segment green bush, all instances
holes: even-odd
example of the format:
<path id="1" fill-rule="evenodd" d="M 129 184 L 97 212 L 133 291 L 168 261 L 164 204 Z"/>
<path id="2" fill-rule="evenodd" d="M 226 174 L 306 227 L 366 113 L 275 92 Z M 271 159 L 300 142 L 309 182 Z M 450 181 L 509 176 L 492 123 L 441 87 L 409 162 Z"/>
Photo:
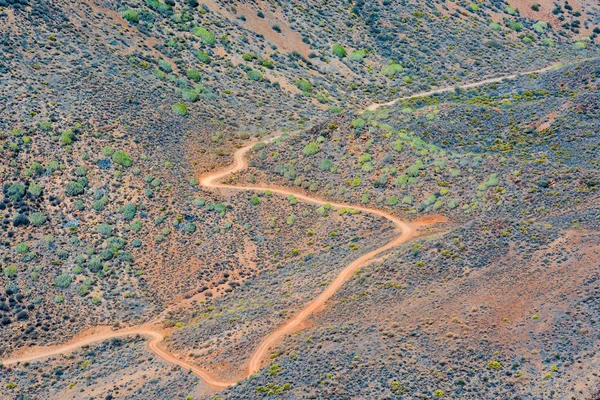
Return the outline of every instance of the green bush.
<path id="1" fill-rule="evenodd" d="M 125 205 L 122 210 L 124 219 L 131 221 L 135 216 L 137 211 L 137 206 L 134 204 L 130 203 L 126 205 Z"/>
<path id="2" fill-rule="evenodd" d="M 500 31 L 501 29 L 501 25 L 499 23 L 493 22 L 488 26 L 493 30 L 496 31 Z"/>
<path id="3" fill-rule="evenodd" d="M 36 213 L 33 213 L 29 216 L 29 220 L 32 225 L 38 227 L 43 225 L 46 221 L 44 214 L 38 212 L 34 212 Z"/>
<path id="4" fill-rule="evenodd" d="M 174 114 L 181 116 L 186 116 L 188 112 L 186 106 L 183 104 L 177 103 L 172 106 L 172 110 Z"/>
<path id="5" fill-rule="evenodd" d="M 4 275 L 8 278 L 13 278 L 17 276 L 18 272 L 17 267 L 13 265 L 6 266 L 3 270 Z"/>
<path id="6" fill-rule="evenodd" d="M 511 21 L 506 25 L 511 29 L 512 29 L 516 31 L 521 31 L 523 28 L 522 24 L 516 21 Z"/>
<path id="7" fill-rule="evenodd" d="M 142 228 L 142 222 L 139 220 L 134 220 L 130 225 L 131 229 L 136 232 L 139 232 Z"/>
<path id="8" fill-rule="evenodd" d="M 21 242 L 15 246 L 15 251 L 19 254 L 23 254 L 29 251 L 29 247 L 27 243 L 23 242 Z"/>
<path id="9" fill-rule="evenodd" d="M 112 228 L 109 224 L 103 223 L 102 223 L 97 226 L 97 232 L 98 232 L 102 235 L 107 237 L 111 235 L 112 233 Z"/>
<path id="10" fill-rule="evenodd" d="M 39 184 L 33 183 L 31 183 L 28 188 L 27 190 L 28 192 L 31 196 L 36 198 L 40 196 L 42 192 L 42 188 Z"/>
<path id="11" fill-rule="evenodd" d="M 346 51 L 344 47 L 338 44 L 334 44 L 332 48 L 332 53 L 336 56 L 341 59 L 345 57 L 346 57 Z"/>
<path id="12" fill-rule="evenodd" d="M 499 370 L 502 369 L 502 366 L 500 362 L 493 360 L 488 363 L 487 368 L 495 370 Z"/>
<path id="13" fill-rule="evenodd" d="M 214 45 L 216 41 L 215 37 L 214 36 L 211 32 L 206 29 L 202 27 L 195 27 L 193 30 L 193 34 L 197 36 L 201 39 L 204 44 L 209 45 Z"/>
<path id="14" fill-rule="evenodd" d="M 318 144 L 315 142 L 311 142 L 305 146 L 303 150 L 303 153 L 306 155 L 313 155 L 317 154 L 320 150 Z"/>
<path id="15" fill-rule="evenodd" d="M 119 151 L 114 152 L 112 156 L 112 160 L 116 163 L 122 166 L 126 167 L 130 167 L 133 163 L 131 158 L 130 158 L 128 154 L 121 150 L 117 150 Z"/>
<path id="16" fill-rule="evenodd" d="M 102 270 L 103 266 L 102 261 L 96 256 L 92 256 L 94 257 L 91 257 L 87 264 L 89 270 L 92 272 L 96 273 Z"/>
<path id="17" fill-rule="evenodd" d="M 158 60 L 158 65 L 159 69 L 167 73 L 171 73 L 173 70 L 171 65 L 168 61 L 164 60 L 160 60 L 159 62 Z"/>
<path id="18" fill-rule="evenodd" d="M 18 183 L 14 183 L 14 184 L 8 186 L 7 193 L 8 197 L 12 199 L 14 201 L 19 201 L 25 194 L 25 186 L 22 184 Z"/>
<path id="19" fill-rule="evenodd" d="M 399 198 L 396 196 L 391 196 L 386 200 L 386 204 L 389 206 L 394 206 L 398 204 L 399 202 Z"/>
<path id="20" fill-rule="evenodd" d="M 362 61 L 366 56 L 368 51 L 360 49 L 362 50 L 357 50 L 353 52 L 350 53 L 349 58 L 350 60 L 355 61 Z"/>
<path id="21" fill-rule="evenodd" d="M 75 181 L 71 181 L 66 184 L 65 193 L 66 195 L 70 197 L 74 197 L 80 195 L 84 193 L 84 187 L 82 183 Z"/>
<path id="22" fill-rule="evenodd" d="M 52 126 L 51 122 L 47 121 L 43 121 L 38 124 L 40 130 L 45 131 L 47 132 L 52 130 Z"/>
<path id="23" fill-rule="evenodd" d="M 196 56 L 201 63 L 205 64 L 209 64 L 211 61 L 211 57 L 205 52 L 201 50 L 196 53 Z"/>
<path id="24" fill-rule="evenodd" d="M 70 129 L 63 132 L 62 132 L 60 141 L 63 146 L 70 145 L 75 139 L 75 133 L 71 130 Z"/>
<path id="25" fill-rule="evenodd" d="M 260 204 L 260 198 L 256 196 L 252 196 L 250 199 L 250 203 L 253 205 L 257 205 Z"/>
<path id="26" fill-rule="evenodd" d="M 247 72 L 247 78 L 253 81 L 261 81 L 264 79 L 262 74 L 258 71 L 254 70 L 251 70 Z"/>
<path id="27" fill-rule="evenodd" d="M 546 22 L 542 21 L 537 21 L 533 26 L 534 30 L 539 33 L 542 33 L 547 29 L 548 25 Z"/>
<path id="28" fill-rule="evenodd" d="M 307 93 L 312 92 L 312 84 L 308 81 L 303 79 L 299 79 L 296 84 L 299 89 Z"/>
<path id="29" fill-rule="evenodd" d="M 246 53 L 242 55 L 242 59 L 248 62 L 249 62 L 255 59 L 257 57 L 254 54 L 250 53 Z"/>
<path id="30" fill-rule="evenodd" d="M 201 75 L 199 71 L 195 69 L 191 69 L 187 71 L 187 74 L 188 78 L 196 82 L 199 82 L 201 79 Z"/>
<path id="31" fill-rule="evenodd" d="M 194 233 L 196 230 L 196 226 L 195 224 L 190 222 L 191 223 L 186 223 L 184 227 L 184 232 L 190 234 Z"/>
<path id="32" fill-rule="evenodd" d="M 330 171 L 333 166 L 333 162 L 331 160 L 327 159 L 323 159 L 319 164 L 319 169 L 323 171 Z"/>
<path id="33" fill-rule="evenodd" d="M 199 96 L 199 94 L 196 90 L 190 89 L 182 89 L 182 98 L 186 101 L 190 102 L 194 102 L 198 100 Z"/>
<path id="34" fill-rule="evenodd" d="M 135 10 L 129 9 L 122 11 L 122 17 L 126 20 L 131 23 L 135 23 L 139 22 L 139 17 L 138 13 Z"/>
<path id="35" fill-rule="evenodd" d="M 64 289 L 68 288 L 71 284 L 72 283 L 72 279 L 70 275 L 68 274 L 61 274 L 55 279 L 55 283 L 56 287 Z"/>
<path id="36" fill-rule="evenodd" d="M 77 291 L 80 296 L 86 296 L 90 291 L 89 286 L 85 284 L 81 284 L 83 285 L 78 286 Z"/>
<path id="37" fill-rule="evenodd" d="M 402 73 L 404 69 L 403 68 L 400 64 L 396 63 L 392 63 L 382 68 L 382 74 L 388 77 L 389 78 L 393 78 L 398 74 Z"/>

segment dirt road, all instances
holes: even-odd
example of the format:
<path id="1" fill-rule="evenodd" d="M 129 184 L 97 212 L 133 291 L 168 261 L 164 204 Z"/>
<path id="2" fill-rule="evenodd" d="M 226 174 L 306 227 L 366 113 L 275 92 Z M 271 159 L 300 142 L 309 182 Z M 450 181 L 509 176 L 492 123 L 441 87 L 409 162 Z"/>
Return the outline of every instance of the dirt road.
<path id="1" fill-rule="evenodd" d="M 348 208 L 383 217 L 392 222 L 398 231 L 398 235 L 392 240 L 380 247 L 363 255 L 344 268 L 321 294 L 304 306 L 302 310 L 264 338 L 249 358 L 242 378 L 246 378 L 260 369 L 271 348 L 277 344 L 287 335 L 300 328 L 309 316 L 322 308 L 325 304 L 343 285 L 353 275 L 355 271 L 386 251 L 407 241 L 414 237 L 417 225 L 444 221 L 443 217 L 419 224 L 409 223 L 381 210 L 328 201 L 289 188 L 257 185 L 247 186 L 230 185 L 222 183 L 223 178 L 247 168 L 247 154 L 256 143 L 252 143 L 236 151 L 231 165 L 220 170 L 209 173 L 200 178 L 200 184 L 207 188 L 250 191 L 269 191 L 286 196 L 293 194 L 297 199 L 308 203 L 320 205 L 327 203 L 336 208 Z M 75 339 L 63 345 L 30 349 L 23 353 L 2 360 L 2 365 L 12 365 L 37 359 L 69 353 L 84 346 L 114 338 L 136 335 L 149 337 L 148 347 L 155 354 L 166 361 L 191 371 L 204 381 L 209 386 L 217 391 L 236 384 L 232 381 L 218 379 L 208 372 L 189 363 L 164 349 L 160 345 L 164 340 L 166 333 L 160 329 L 149 325 L 114 331 L 109 330 Z M 415 94 L 386 103 L 370 105 L 366 110 L 375 110 L 380 107 L 392 105 L 399 101 L 451 91 L 455 88 L 448 87 L 423 93 Z M 463 89 L 471 88 L 507 79 L 512 79 L 522 74 L 508 75 L 459 86 Z M 539 73 L 551 70 L 558 65 L 551 66 L 528 73 Z M 266 141 L 276 141 L 276 136 Z"/>

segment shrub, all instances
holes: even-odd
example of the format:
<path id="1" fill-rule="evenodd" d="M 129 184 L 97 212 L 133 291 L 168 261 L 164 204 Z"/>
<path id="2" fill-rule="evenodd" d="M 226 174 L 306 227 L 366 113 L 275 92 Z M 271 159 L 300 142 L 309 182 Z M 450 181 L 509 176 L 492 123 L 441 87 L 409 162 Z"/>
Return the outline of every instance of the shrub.
<path id="1" fill-rule="evenodd" d="M 184 227 L 184 232 L 190 234 L 195 232 L 196 230 L 196 226 L 195 224 L 190 222 L 191 223 L 186 223 Z"/>
<path id="2" fill-rule="evenodd" d="M 198 100 L 199 96 L 199 94 L 196 90 L 190 89 L 182 89 L 182 98 L 186 101 L 190 102 L 194 102 Z"/>
<path id="3" fill-rule="evenodd" d="M 330 171 L 333 166 L 333 162 L 331 160 L 327 159 L 323 159 L 319 164 L 319 169 L 323 171 Z"/>
<path id="4" fill-rule="evenodd" d="M 304 147 L 303 152 L 306 155 L 313 155 L 317 154 L 320 150 L 318 144 L 315 142 L 310 142 Z"/>
<path id="5" fill-rule="evenodd" d="M 207 45 L 211 45 L 211 46 L 215 44 L 216 40 L 214 36 L 211 32 L 206 29 L 202 27 L 195 27 L 193 30 L 193 34 L 197 36 L 201 39 L 203 43 Z"/>
<path id="6" fill-rule="evenodd" d="M 135 23 L 139 22 L 139 17 L 138 13 L 135 10 L 129 9 L 126 10 L 122 12 L 122 17 L 126 20 L 131 23 Z"/>
<path id="7" fill-rule="evenodd" d="M 134 204 L 130 203 L 126 205 L 125 205 L 122 210 L 124 219 L 128 220 L 132 220 L 134 218 L 137 211 L 137 206 Z"/>
<path id="8" fill-rule="evenodd" d="M 366 50 L 364 50 L 360 49 L 362 50 L 357 50 L 353 52 L 350 53 L 349 58 L 352 61 L 362 61 L 366 55 L 367 54 Z"/>
<path id="9" fill-rule="evenodd" d="M 19 183 L 14 183 L 16 184 L 8 185 L 7 192 L 6 192 L 9 198 L 10 198 L 14 201 L 19 201 L 25 194 L 25 187 L 24 185 Z"/>
<path id="10" fill-rule="evenodd" d="M 87 264 L 89 270 L 92 272 L 96 273 L 102 270 L 103 266 L 102 261 L 96 256 L 92 256 L 94 257 L 91 257 Z"/>
<path id="11" fill-rule="evenodd" d="M 45 131 L 47 132 L 52 130 L 52 125 L 50 121 L 43 121 L 38 124 L 40 130 Z"/>
<path id="12" fill-rule="evenodd" d="M 31 183 L 28 188 L 28 192 L 31 196 L 36 198 L 40 196 L 42 192 L 42 188 L 41 185 L 35 183 Z"/>
<path id="13" fill-rule="evenodd" d="M 34 212 L 36 213 L 32 213 L 29 217 L 29 220 L 32 225 L 38 227 L 43 225 L 46 221 L 44 214 L 38 212 Z"/>
<path id="14" fill-rule="evenodd" d="M 247 78 L 253 81 L 261 81 L 264 79 L 262 74 L 258 71 L 254 70 L 251 70 L 247 72 Z"/>
<path id="15" fill-rule="evenodd" d="M 361 129 L 365 127 L 366 122 L 364 119 L 360 118 L 358 118 L 353 121 L 351 125 L 354 129 L 355 128 Z"/>
<path id="16" fill-rule="evenodd" d="M 23 242 L 21 242 L 15 246 L 15 251 L 19 254 L 23 254 L 29 251 L 29 247 L 27 243 Z"/>
<path id="17" fill-rule="evenodd" d="M 511 29 L 512 29 L 516 31 L 521 31 L 523 27 L 521 23 L 515 21 L 511 21 L 506 25 Z"/>
<path id="18" fill-rule="evenodd" d="M 75 133 L 71 130 L 70 129 L 63 132 L 62 132 L 60 141 L 63 146 L 70 145 L 75 139 Z"/>
<path id="19" fill-rule="evenodd" d="M 69 287 L 72 283 L 72 279 L 70 275 L 68 274 L 62 274 L 57 277 L 55 281 L 55 285 L 59 288 L 65 289 Z"/>
<path id="20" fill-rule="evenodd" d="M 6 266 L 3 270 L 4 275 L 8 278 L 13 278 L 17 276 L 18 272 L 17 267 L 13 265 Z"/>
<path id="21" fill-rule="evenodd" d="M 493 360 L 488 363 L 487 368 L 495 370 L 499 370 L 502 369 L 502 366 L 500 362 Z"/>
<path id="22" fill-rule="evenodd" d="M 188 112 L 188 111 L 185 105 L 183 104 L 177 103 L 172 106 L 172 112 L 177 115 L 182 116 L 186 116 Z"/>
<path id="23" fill-rule="evenodd" d="M 434 391 L 433 395 L 437 398 L 443 398 L 445 396 L 445 392 L 442 390 L 438 389 Z"/>
<path id="24" fill-rule="evenodd" d="M 303 79 L 299 79 L 296 84 L 299 89 L 307 93 L 312 92 L 312 84 L 308 81 Z"/>
<path id="25" fill-rule="evenodd" d="M 346 57 L 346 51 L 344 47 L 338 44 L 334 44 L 332 48 L 332 53 L 336 56 L 341 59 L 345 57 Z"/>
<path id="26" fill-rule="evenodd" d="M 488 26 L 493 30 L 496 31 L 500 31 L 501 29 L 501 25 L 499 23 L 493 22 Z"/>
<path id="27" fill-rule="evenodd" d="M 187 74 L 188 78 L 196 82 L 199 82 L 201 79 L 201 75 L 199 71 L 195 69 L 191 69 L 187 71 Z"/>
<path id="28" fill-rule="evenodd" d="M 65 190 L 65 194 L 70 197 L 74 197 L 80 195 L 84 193 L 84 187 L 82 183 L 74 181 L 71 181 L 67 183 Z"/>
<path id="29" fill-rule="evenodd" d="M 387 199 L 386 204 L 389 206 L 394 206 L 398 204 L 399 202 L 399 200 L 397 196 L 392 196 Z"/>
<path id="30" fill-rule="evenodd" d="M 255 59 L 257 57 L 254 54 L 250 53 L 246 53 L 242 55 L 242 59 L 248 62 L 249 62 Z"/>
<path id="31" fill-rule="evenodd" d="M 539 33 L 542 33 L 547 29 L 548 25 L 546 22 L 542 21 L 537 21 L 533 26 L 534 30 Z"/>
<path id="32" fill-rule="evenodd" d="M 260 204 L 260 198 L 256 196 L 252 196 L 250 199 L 250 202 L 251 204 L 256 206 L 256 205 Z"/>
<path id="33" fill-rule="evenodd" d="M 140 220 L 136 220 L 132 222 L 130 226 L 133 231 L 138 232 L 141 230 L 143 225 L 141 221 Z"/>
<path id="34" fill-rule="evenodd" d="M 478 4 L 473 3 L 469 4 L 467 8 L 471 11 L 474 12 L 480 11 L 479 10 L 479 6 L 477 5 Z"/>
<path id="35" fill-rule="evenodd" d="M 211 61 L 211 57 L 206 52 L 199 50 L 196 54 L 196 56 L 201 63 L 205 64 L 209 64 Z"/>
<path id="36" fill-rule="evenodd" d="M 104 223 L 97 225 L 97 232 L 98 232 L 104 236 L 110 236 L 112 233 L 112 227 L 108 224 Z"/>
<path id="37" fill-rule="evenodd" d="M 128 154 L 121 150 L 117 150 L 119 151 L 114 152 L 112 156 L 112 160 L 116 163 L 122 166 L 126 167 L 130 167 L 133 163 L 131 158 L 130 158 Z"/>
<path id="38" fill-rule="evenodd" d="M 396 63 L 392 63 L 382 68 L 382 74 L 388 77 L 389 78 L 393 78 L 398 74 L 403 72 L 403 68 L 400 64 Z"/>
<path id="39" fill-rule="evenodd" d="M 160 60 L 159 59 L 158 64 L 159 69 L 167 73 L 171 73 L 173 70 L 171 65 L 168 61 L 164 60 Z"/>
<path id="40" fill-rule="evenodd" d="M 83 285 L 78 286 L 77 291 L 80 296 L 86 296 L 90 291 L 89 286 L 85 284 L 81 284 Z"/>

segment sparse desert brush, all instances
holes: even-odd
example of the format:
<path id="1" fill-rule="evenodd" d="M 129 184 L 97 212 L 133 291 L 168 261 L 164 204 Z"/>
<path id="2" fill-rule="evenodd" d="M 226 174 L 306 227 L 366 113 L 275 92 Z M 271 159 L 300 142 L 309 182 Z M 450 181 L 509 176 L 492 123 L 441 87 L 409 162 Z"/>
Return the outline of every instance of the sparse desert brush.
<path id="1" fill-rule="evenodd" d="M 337 57 L 341 59 L 346 57 L 346 51 L 344 47 L 338 44 L 336 44 L 332 46 L 332 53 Z"/>
<path id="2" fill-rule="evenodd" d="M 168 61 L 164 60 L 159 60 L 158 62 L 158 66 L 162 72 L 171 73 L 173 70 L 171 65 Z"/>
<path id="3" fill-rule="evenodd" d="M 177 103 L 172 106 L 172 110 L 174 114 L 181 116 L 185 116 L 188 114 L 187 107 L 183 104 Z"/>
<path id="4" fill-rule="evenodd" d="M 186 101 L 190 102 L 194 102 L 198 100 L 199 96 L 199 95 L 198 91 L 191 89 L 189 89 L 185 88 L 187 89 L 182 89 L 182 98 Z"/>
<path id="5" fill-rule="evenodd" d="M 303 152 L 305 155 L 309 155 L 309 156 L 317 154 L 320 150 L 318 144 L 315 142 L 310 142 L 304 147 Z"/>
<path id="6" fill-rule="evenodd" d="M 125 152 L 121 150 L 117 150 L 119 151 L 115 151 L 112 155 L 112 160 L 116 163 L 124 167 L 130 167 L 133 163 L 133 161 L 129 155 Z"/>
<path id="7" fill-rule="evenodd" d="M 135 10 L 131 9 L 126 9 L 121 12 L 122 17 L 126 20 L 131 23 L 138 23 L 140 19 L 138 14 Z"/>
<path id="8" fill-rule="evenodd" d="M 395 63 L 390 63 L 390 64 L 382 68 L 381 73 L 389 78 L 393 78 L 404 71 L 404 69 L 401 64 Z"/>
<path id="9" fill-rule="evenodd" d="M 203 43 L 210 46 L 214 45 L 216 41 L 215 37 L 210 31 L 205 28 L 201 27 L 195 27 L 193 30 L 194 35 L 195 35 L 201 39 Z"/>
<path id="10" fill-rule="evenodd" d="M 196 53 L 196 56 L 201 63 L 206 64 L 210 64 L 211 60 L 211 58 L 209 54 L 204 51 L 200 50 Z"/>
<path id="11" fill-rule="evenodd" d="M 251 70 L 247 72 L 247 76 L 249 80 L 256 81 L 261 81 L 264 79 L 262 74 L 258 71 L 256 70 Z"/>
<path id="12" fill-rule="evenodd" d="M 308 81 L 304 79 L 298 79 L 296 83 L 297 87 L 301 90 L 306 93 L 308 93 L 312 92 L 312 84 Z"/>
<path id="13" fill-rule="evenodd" d="M 187 73 L 188 78 L 195 82 L 200 82 L 201 78 L 201 75 L 199 71 L 195 69 L 188 69 L 186 75 Z"/>

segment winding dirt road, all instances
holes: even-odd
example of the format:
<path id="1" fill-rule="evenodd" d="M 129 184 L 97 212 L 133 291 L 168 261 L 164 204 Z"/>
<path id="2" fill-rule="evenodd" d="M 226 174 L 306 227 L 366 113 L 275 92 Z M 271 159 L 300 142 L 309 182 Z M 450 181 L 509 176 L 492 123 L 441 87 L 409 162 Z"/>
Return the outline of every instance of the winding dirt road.
<path id="1" fill-rule="evenodd" d="M 395 99 L 384 103 L 374 103 L 364 109 L 367 111 L 374 111 L 381 107 L 394 105 L 398 102 L 414 98 L 431 96 L 431 95 L 449 92 L 455 90 L 455 88 L 468 89 L 502 81 L 508 79 L 514 79 L 520 76 L 530 74 L 547 72 L 562 65 L 561 63 L 555 63 L 537 70 L 501 76 L 487 79 L 462 85 L 441 88 L 404 97 Z M 593 59 L 585 59 L 589 61 Z"/>
<path id="2" fill-rule="evenodd" d="M 289 188 L 268 186 L 240 186 L 221 183 L 223 178 L 247 168 L 247 154 L 256 143 L 252 143 L 234 152 L 234 162 L 229 166 L 221 170 L 212 172 L 200 178 L 200 184 L 206 188 L 251 191 L 269 191 L 286 196 L 294 195 L 297 199 L 308 203 L 320 205 L 328 203 L 335 208 L 348 208 L 383 217 L 390 221 L 399 232 L 397 236 L 384 245 L 361 256 L 341 270 L 336 277 L 323 292 L 310 302 L 298 313 L 264 338 L 249 358 L 242 378 L 246 378 L 260 369 L 271 348 L 280 342 L 285 336 L 300 328 L 309 316 L 322 308 L 325 304 L 359 268 L 388 250 L 408 241 L 416 235 L 416 226 L 428 224 L 409 223 L 381 210 L 334 202 L 330 202 Z M 107 328 L 103 331 L 76 338 L 63 345 L 28 349 L 12 357 L 1 360 L 2 365 L 11 365 L 68 353 L 84 346 L 114 338 L 137 335 L 150 338 L 148 348 L 159 357 L 186 370 L 190 370 L 214 390 L 220 390 L 236 384 L 234 381 L 218 379 L 209 372 L 191 364 L 164 349 L 160 345 L 165 339 L 167 332 L 151 325 L 140 326 L 114 331 Z M 397 99 L 387 103 L 370 105 L 366 110 L 375 110 L 380 107 L 392 105 L 399 101 L 451 91 L 455 88 L 448 87 Z M 509 75 L 485 80 L 460 86 L 462 88 L 471 88 L 507 79 L 512 79 L 522 74 Z M 540 73 L 555 68 L 556 64 L 545 68 L 527 73 Z M 276 136 L 265 142 L 276 140 Z M 443 222 L 442 218 L 432 222 Z"/>

